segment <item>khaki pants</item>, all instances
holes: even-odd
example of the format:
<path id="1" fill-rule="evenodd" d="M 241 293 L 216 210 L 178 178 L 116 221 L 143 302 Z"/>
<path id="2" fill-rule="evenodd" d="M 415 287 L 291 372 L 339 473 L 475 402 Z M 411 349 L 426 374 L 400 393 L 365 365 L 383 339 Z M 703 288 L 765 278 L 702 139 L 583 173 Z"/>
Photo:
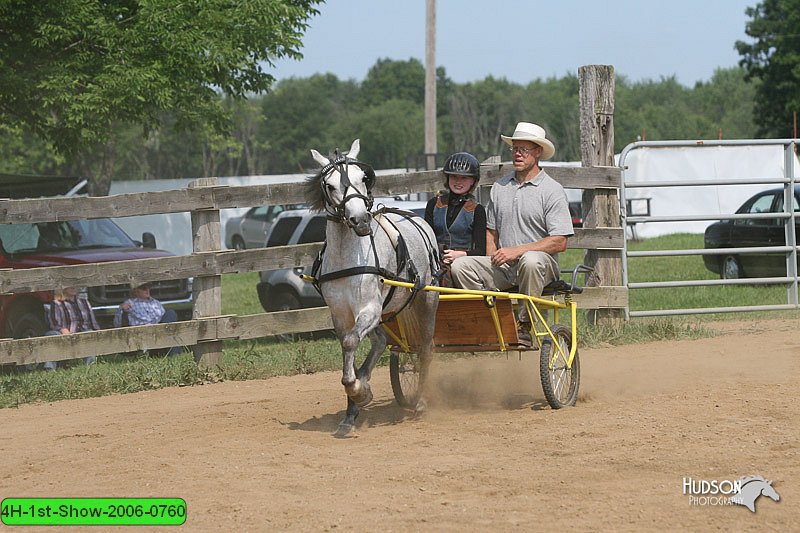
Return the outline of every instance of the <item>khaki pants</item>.
<path id="1" fill-rule="evenodd" d="M 530 251 L 524 253 L 516 264 L 507 264 L 497 267 L 491 265 L 491 258 L 487 256 L 467 256 L 457 258 L 451 266 L 451 274 L 456 286 L 465 289 L 492 290 L 505 290 L 514 286 L 519 286 L 519 292 L 533 296 L 541 296 L 544 286 L 559 277 L 559 267 L 557 261 L 549 254 L 544 252 Z M 524 321 L 528 320 L 526 315 Z"/>

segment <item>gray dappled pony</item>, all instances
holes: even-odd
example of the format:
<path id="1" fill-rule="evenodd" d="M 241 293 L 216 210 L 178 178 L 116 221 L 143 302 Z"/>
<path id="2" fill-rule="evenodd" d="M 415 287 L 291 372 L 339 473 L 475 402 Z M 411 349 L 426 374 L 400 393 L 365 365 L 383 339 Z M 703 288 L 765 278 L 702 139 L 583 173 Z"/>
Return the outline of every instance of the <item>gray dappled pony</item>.
<path id="1" fill-rule="evenodd" d="M 391 288 L 380 282 L 381 275 L 375 271 L 377 267 L 405 281 L 414 276 L 422 285 L 430 283 L 438 266 L 433 230 L 419 216 L 412 219 L 393 213 L 375 214 L 371 212 L 372 206 L 371 188 L 375 178 L 374 173 L 369 166 L 357 160 L 360 144 L 356 138 L 346 155 L 340 155 L 337 150 L 330 158 L 323 156 L 316 150 L 311 150 L 312 157 L 323 167 L 320 172 L 306 181 L 306 198 L 311 209 L 327 212 L 326 245 L 320 268 L 316 274 L 322 295 L 330 309 L 335 332 L 342 346 L 343 364 L 341 381 L 347 395 L 347 411 L 335 435 L 344 436 L 352 431 L 360 409 L 373 399 L 369 382 L 374 366 L 387 344 L 387 336 L 381 325 L 381 314 L 400 312 L 412 346 L 416 346 L 420 363 L 419 376 L 420 395 L 415 410 L 420 413 L 426 406 L 424 387 L 432 355 L 436 311 L 438 306 L 438 292 L 419 290 L 409 305 L 410 290 L 397 288 L 388 302 L 384 302 Z M 398 272 L 398 256 L 392 242 L 392 226 L 405 242 L 412 271 L 405 268 Z M 370 337 L 371 349 L 360 367 L 356 367 L 355 352 L 364 336 Z M 376 219 L 382 216 L 391 223 L 386 230 Z"/>

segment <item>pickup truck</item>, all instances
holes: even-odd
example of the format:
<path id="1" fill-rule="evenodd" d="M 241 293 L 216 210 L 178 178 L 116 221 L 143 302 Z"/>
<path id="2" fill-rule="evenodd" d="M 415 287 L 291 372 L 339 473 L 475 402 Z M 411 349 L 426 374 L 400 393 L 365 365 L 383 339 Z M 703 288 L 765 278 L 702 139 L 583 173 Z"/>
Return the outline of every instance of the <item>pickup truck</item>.
<path id="1" fill-rule="evenodd" d="M 170 252 L 157 249 L 154 236 L 146 231 L 140 241 L 135 241 L 110 219 L 101 218 L 51 222 L 14 224 L 0 224 L 0 269 L 18 269 L 68 265 L 172 256 Z M 30 293 L 0 294 L 0 337 L 21 338 L 43 335 L 48 328 L 46 321 L 46 306 L 52 299 L 52 290 Z M 151 287 L 151 295 L 160 300 L 166 308 L 175 310 L 180 320 L 189 320 L 192 314 L 192 294 L 191 279 L 155 281 Z M 86 294 L 102 327 L 110 327 L 117 308 L 129 295 L 129 284 L 85 287 Z M 0 198 L 30 197 L 30 190 L 22 193 L 8 184 L 16 178 L 0 174 Z"/>

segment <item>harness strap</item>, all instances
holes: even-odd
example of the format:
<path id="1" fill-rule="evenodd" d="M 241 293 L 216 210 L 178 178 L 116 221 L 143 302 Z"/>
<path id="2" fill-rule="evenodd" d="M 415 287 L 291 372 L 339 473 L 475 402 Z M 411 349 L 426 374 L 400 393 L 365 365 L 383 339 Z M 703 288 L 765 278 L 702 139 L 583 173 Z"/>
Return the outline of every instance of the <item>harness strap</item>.
<path id="1" fill-rule="evenodd" d="M 375 274 L 391 280 L 399 281 L 403 281 L 390 272 L 382 268 L 371 266 L 359 266 L 324 274 L 316 279 L 318 284 L 333 280 L 357 275 L 368 274 Z"/>
<path id="2" fill-rule="evenodd" d="M 393 248 L 397 249 L 398 245 L 398 241 L 400 234 L 396 227 L 386 218 L 382 212 L 377 212 L 373 217 L 380 226 L 386 233 L 392 244 Z"/>
<path id="3" fill-rule="evenodd" d="M 357 275 L 372 274 L 377 275 L 389 280 L 409 282 L 413 284 L 409 297 L 398 310 L 390 314 L 382 322 L 390 322 L 411 303 L 417 295 L 426 285 L 425 281 L 421 279 L 419 272 L 410 257 L 405 240 L 394 222 L 383 214 L 388 212 L 400 215 L 410 221 L 427 245 L 430 269 L 434 280 L 440 279 L 441 274 L 437 252 L 430 239 L 417 222 L 412 218 L 419 217 L 415 213 L 383 206 L 376 211 L 373 217 L 387 235 L 396 251 L 397 274 L 390 272 L 380 266 L 380 262 L 374 242 L 374 234 L 370 234 L 370 242 L 376 266 L 359 266 L 328 273 L 316 277 L 322 265 L 322 258 L 327 246 L 326 240 L 312 267 L 312 275 L 316 289 L 321 295 L 320 284 L 329 281 Z M 397 287 L 392 284 L 382 304 L 382 309 L 386 308 L 393 297 Z M 410 279 L 403 279 L 399 274 L 407 270 Z M 337 217 L 328 215 L 327 219 L 341 222 Z"/>

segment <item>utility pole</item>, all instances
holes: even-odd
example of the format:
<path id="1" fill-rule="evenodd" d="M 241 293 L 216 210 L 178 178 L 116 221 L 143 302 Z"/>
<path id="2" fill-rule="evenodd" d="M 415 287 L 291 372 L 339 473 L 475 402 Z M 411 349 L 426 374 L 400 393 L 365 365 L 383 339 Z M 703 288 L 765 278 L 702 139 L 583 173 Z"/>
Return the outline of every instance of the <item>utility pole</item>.
<path id="1" fill-rule="evenodd" d="M 426 48 L 425 107 L 424 111 L 425 119 L 424 129 L 425 141 L 424 148 L 426 155 L 426 170 L 432 170 L 436 169 L 437 136 L 436 119 L 436 73 L 435 50 L 436 24 L 436 0 L 426 0 Z"/>

